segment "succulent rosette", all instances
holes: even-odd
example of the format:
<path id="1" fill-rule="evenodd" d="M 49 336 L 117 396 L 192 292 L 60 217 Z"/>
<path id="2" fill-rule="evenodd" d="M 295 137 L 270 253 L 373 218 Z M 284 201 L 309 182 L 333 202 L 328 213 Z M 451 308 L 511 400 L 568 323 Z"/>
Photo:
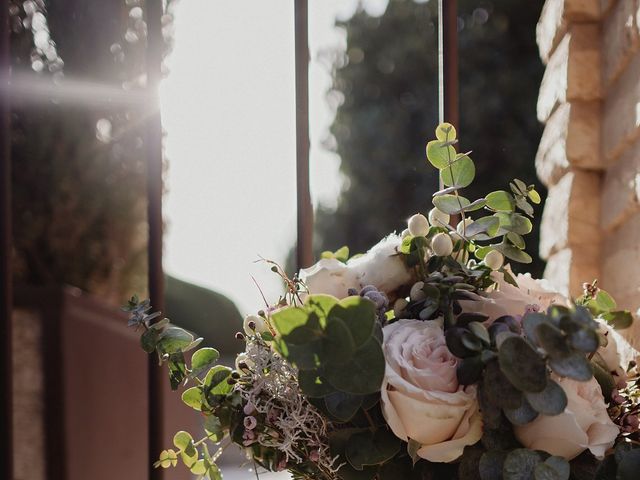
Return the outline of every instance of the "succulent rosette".
<path id="1" fill-rule="evenodd" d="M 476 479 L 535 480 L 636 479 L 640 468 L 640 389 L 634 351 L 617 330 L 629 327 L 633 317 L 594 281 L 584 285 L 584 294 L 575 299 L 526 273 L 514 273 L 511 266 L 532 261 L 525 249 L 535 205 L 542 200 L 533 186 L 515 178 L 507 187 L 475 200 L 462 196 L 462 189 L 472 183 L 476 169 L 468 153 L 458 152 L 456 130 L 449 124 L 441 124 L 426 149 L 428 162 L 437 169 L 444 188 L 433 194 L 433 209 L 410 217 L 402 234 L 391 233 L 362 255 L 351 256 L 347 247 L 322 254 L 322 258 L 290 279 L 276 263 L 270 263 L 285 285 L 284 294 L 264 310 L 248 316 L 236 338 L 246 346 L 231 368 L 217 364 L 219 353 L 213 348 L 197 348 L 199 338 L 150 312 L 149 302 L 130 301 L 131 325 L 142 329 L 141 346 L 167 364 L 172 387 L 190 383 L 181 396 L 185 404 L 204 414 L 204 437 L 196 439 L 183 430 L 175 435 L 173 447 L 162 452 L 156 466 L 166 468 L 182 462 L 193 474 L 212 479 L 222 478 L 216 462 L 220 451 L 233 444 L 242 449 L 258 471 L 289 471 L 295 479 L 324 480 Z"/>

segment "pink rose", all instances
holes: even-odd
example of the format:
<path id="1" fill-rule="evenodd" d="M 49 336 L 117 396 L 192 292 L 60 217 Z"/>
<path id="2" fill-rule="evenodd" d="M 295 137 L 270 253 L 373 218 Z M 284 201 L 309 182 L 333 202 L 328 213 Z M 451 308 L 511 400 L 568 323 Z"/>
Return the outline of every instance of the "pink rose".
<path id="1" fill-rule="evenodd" d="M 545 311 L 551 304 L 569 305 L 568 299 L 553 289 L 547 280 L 532 278 L 530 274 L 523 274 L 513 275 L 518 287 L 506 282 L 502 273 L 493 271 L 492 277 L 497 283 L 496 288 L 481 295 L 476 295 L 475 300 L 460 301 L 463 311 L 468 312 L 480 313 L 488 316 L 490 322 L 504 315 L 517 317 L 531 311 Z"/>
<path id="2" fill-rule="evenodd" d="M 405 441 L 411 439 L 420 443 L 421 447 L 417 455 L 432 462 L 451 462 L 460 457 L 465 446 L 476 443 L 482 436 L 482 423 L 476 398 L 475 386 L 462 387 L 457 380 L 456 369 L 458 360 L 447 348 L 443 330 L 439 322 L 404 319 L 384 327 L 384 350 L 386 362 L 386 371 L 381 393 L 383 414 L 395 435 Z"/>
<path id="3" fill-rule="evenodd" d="M 539 415 L 534 421 L 528 424 L 514 427 L 515 435 L 526 448 L 543 450 L 551 454 L 571 460 L 588 448 L 596 458 L 602 458 L 607 449 L 611 448 L 619 432 L 619 428 L 609 418 L 601 389 L 595 378 L 585 382 L 576 381 L 568 378 L 561 378 L 552 374 L 552 378 L 564 389 L 568 399 L 567 407 L 562 414 L 554 416 Z"/>

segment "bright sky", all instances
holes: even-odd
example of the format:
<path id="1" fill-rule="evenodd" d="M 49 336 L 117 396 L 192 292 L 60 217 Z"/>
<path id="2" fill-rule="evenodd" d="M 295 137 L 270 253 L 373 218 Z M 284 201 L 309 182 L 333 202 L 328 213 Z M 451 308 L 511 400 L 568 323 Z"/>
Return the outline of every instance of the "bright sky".
<path id="1" fill-rule="evenodd" d="M 169 273 L 220 292 L 234 300 L 244 315 L 265 306 L 250 276 L 255 277 L 269 300 L 274 302 L 281 290 L 278 280 L 265 264 L 253 262 L 261 256 L 283 263 L 295 239 L 295 137 L 293 0 L 182 0 L 177 9 L 175 47 L 168 62 L 171 73 L 162 85 L 162 109 L 169 166 L 165 213 L 167 221 L 165 268 Z M 358 0 L 309 0 L 311 62 L 310 68 L 311 180 L 313 202 L 334 205 L 340 190 L 339 159 L 321 146 L 334 115 L 324 98 L 331 83 L 328 67 L 322 64 L 318 54 L 322 50 L 345 47 L 344 34 L 333 26 L 336 17 L 347 18 L 355 11 Z M 371 15 L 381 15 L 388 0 L 366 0 L 365 6 Z"/>

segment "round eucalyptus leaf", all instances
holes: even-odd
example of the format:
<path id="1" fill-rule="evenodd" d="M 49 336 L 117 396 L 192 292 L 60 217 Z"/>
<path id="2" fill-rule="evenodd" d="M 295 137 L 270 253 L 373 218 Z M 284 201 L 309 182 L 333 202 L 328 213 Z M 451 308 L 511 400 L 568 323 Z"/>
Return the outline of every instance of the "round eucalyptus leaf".
<path id="1" fill-rule="evenodd" d="M 565 357 L 551 358 L 549 361 L 549 365 L 552 370 L 559 375 L 571 378 L 580 381 L 587 381 L 593 376 L 593 371 L 590 363 L 583 354 L 574 353 Z"/>
<path id="2" fill-rule="evenodd" d="M 570 465 L 568 461 L 562 457 L 556 456 L 551 456 L 545 460 L 544 464 L 550 466 L 558 475 L 558 480 L 568 480 L 570 476 L 571 470 Z"/>
<path id="3" fill-rule="evenodd" d="M 438 169 L 442 169 L 448 166 L 456 157 L 456 152 L 453 146 L 445 144 L 448 142 L 437 140 L 432 140 L 427 143 L 426 150 L 427 158 L 432 165 Z"/>
<path id="4" fill-rule="evenodd" d="M 466 187 L 472 183 L 475 176 L 475 166 L 471 158 L 466 155 L 462 155 L 457 157 L 451 164 L 441 169 L 440 174 L 444 185 L 449 186 Z"/>
<path id="5" fill-rule="evenodd" d="M 522 322 L 522 326 L 526 337 L 535 343 L 539 343 L 536 330 L 538 326 L 542 323 L 549 321 L 546 315 L 542 313 L 532 312 L 524 315 Z"/>
<path id="6" fill-rule="evenodd" d="M 437 139 L 444 142 L 451 142 L 456 140 L 457 133 L 455 127 L 451 124 L 447 122 L 443 122 L 436 127 L 435 134 Z"/>
<path id="7" fill-rule="evenodd" d="M 556 382 L 550 379 L 547 380 L 547 385 L 543 391 L 539 392 L 529 392 L 525 393 L 525 398 L 534 410 L 545 415 L 557 415 L 563 412 L 567 405 L 567 397 L 561 386 Z"/>
<path id="8" fill-rule="evenodd" d="M 570 334 L 569 339 L 571 346 L 576 349 L 588 353 L 596 352 L 600 344 L 599 337 L 597 331 L 589 328 L 580 328 L 580 329 Z"/>
<path id="9" fill-rule="evenodd" d="M 506 456 L 503 467 L 503 476 L 504 480 L 534 480 L 534 473 L 537 466 L 542 463 L 542 459 L 539 453 L 528 449 L 523 448 L 513 450 Z"/>
<path id="10" fill-rule="evenodd" d="M 513 385 L 521 391 L 530 392 L 540 392 L 546 387 L 547 381 L 547 374 L 545 362 L 540 356 L 522 337 L 512 336 L 504 340 L 501 344 L 498 357 L 501 371 Z"/>
<path id="11" fill-rule="evenodd" d="M 468 348 L 463 341 L 463 336 L 467 335 L 475 339 L 466 329 L 457 327 L 447 328 L 445 332 L 445 338 L 447 346 L 451 353 L 460 358 L 464 358 L 475 355 L 476 351 Z M 478 343 L 481 349 L 481 342 L 476 339 Z M 466 343 L 469 343 L 468 338 Z"/>
<path id="12" fill-rule="evenodd" d="M 479 464 L 479 472 L 481 480 L 501 480 L 503 477 L 502 472 L 504 463 L 506 456 L 506 452 L 499 450 L 489 450 L 481 456 Z"/>
<path id="13" fill-rule="evenodd" d="M 532 408 L 528 401 L 524 397 L 521 404 L 518 408 L 512 409 L 504 409 L 505 415 L 512 424 L 519 426 L 527 424 L 534 420 L 538 417 L 538 412 Z"/>
<path id="14" fill-rule="evenodd" d="M 570 354 L 571 350 L 568 344 L 568 340 L 560 329 L 557 328 L 548 322 L 542 322 L 535 328 L 537 340 L 539 344 L 548 354 L 551 358 L 564 357 Z"/>
<path id="15" fill-rule="evenodd" d="M 502 190 L 498 190 L 490 193 L 485 197 L 488 207 L 496 211 L 513 211 L 515 203 L 513 195 L 508 192 Z"/>
<path id="16" fill-rule="evenodd" d="M 433 199 L 433 203 L 436 208 L 441 211 L 448 214 L 455 214 L 459 213 L 463 210 L 470 205 L 470 201 L 465 197 L 448 194 L 444 195 L 438 196 Z"/>
<path id="17" fill-rule="evenodd" d="M 362 404 L 363 400 L 363 396 L 353 395 L 338 391 L 330 394 L 324 397 L 324 402 L 328 412 L 341 422 L 348 422 L 356 413 Z"/>

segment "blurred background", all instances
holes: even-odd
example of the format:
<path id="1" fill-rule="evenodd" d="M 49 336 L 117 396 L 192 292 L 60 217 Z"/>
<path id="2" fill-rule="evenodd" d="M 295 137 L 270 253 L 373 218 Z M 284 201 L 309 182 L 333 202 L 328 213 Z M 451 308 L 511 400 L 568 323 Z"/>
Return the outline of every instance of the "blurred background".
<path id="1" fill-rule="evenodd" d="M 155 106 L 145 92 L 144 60 L 147 34 L 144 6 L 140 0 L 10 0 L 14 267 L 16 298 L 14 325 L 16 479 L 144 478 L 146 467 L 146 358 L 117 308 L 133 294 L 146 295 L 147 255 L 145 139 L 143 125 Z M 162 21 L 164 68 L 160 99 L 164 136 L 166 316 L 203 336 L 231 361 L 238 346 L 233 338 L 244 316 L 278 297 L 283 285 L 260 258 L 276 261 L 293 274 L 296 232 L 294 41 L 293 3 L 275 0 L 168 0 Z M 437 6 L 435 0 L 313 0 L 309 1 L 311 176 L 315 254 L 348 245 L 352 253 L 363 252 L 392 230 L 402 230 L 410 214 L 428 211 L 437 183 L 436 171 L 426 164 L 424 147 L 437 124 Z M 538 186 L 533 162 L 542 130 L 536 118 L 536 101 L 543 70 L 535 41 L 535 27 L 544 1 L 458 0 L 461 150 L 472 150 L 478 171 L 470 196 L 505 187 L 513 176 Z M 169 394 L 164 414 L 168 432 L 199 420 L 179 406 L 178 396 Z M 250 478 L 240 456 L 227 459 L 229 478 Z M 537 238 L 531 238 L 529 248 L 535 260 L 528 270 L 540 277 L 545 266 L 537 256 Z M 187 478 L 179 471 L 166 478 Z"/>

